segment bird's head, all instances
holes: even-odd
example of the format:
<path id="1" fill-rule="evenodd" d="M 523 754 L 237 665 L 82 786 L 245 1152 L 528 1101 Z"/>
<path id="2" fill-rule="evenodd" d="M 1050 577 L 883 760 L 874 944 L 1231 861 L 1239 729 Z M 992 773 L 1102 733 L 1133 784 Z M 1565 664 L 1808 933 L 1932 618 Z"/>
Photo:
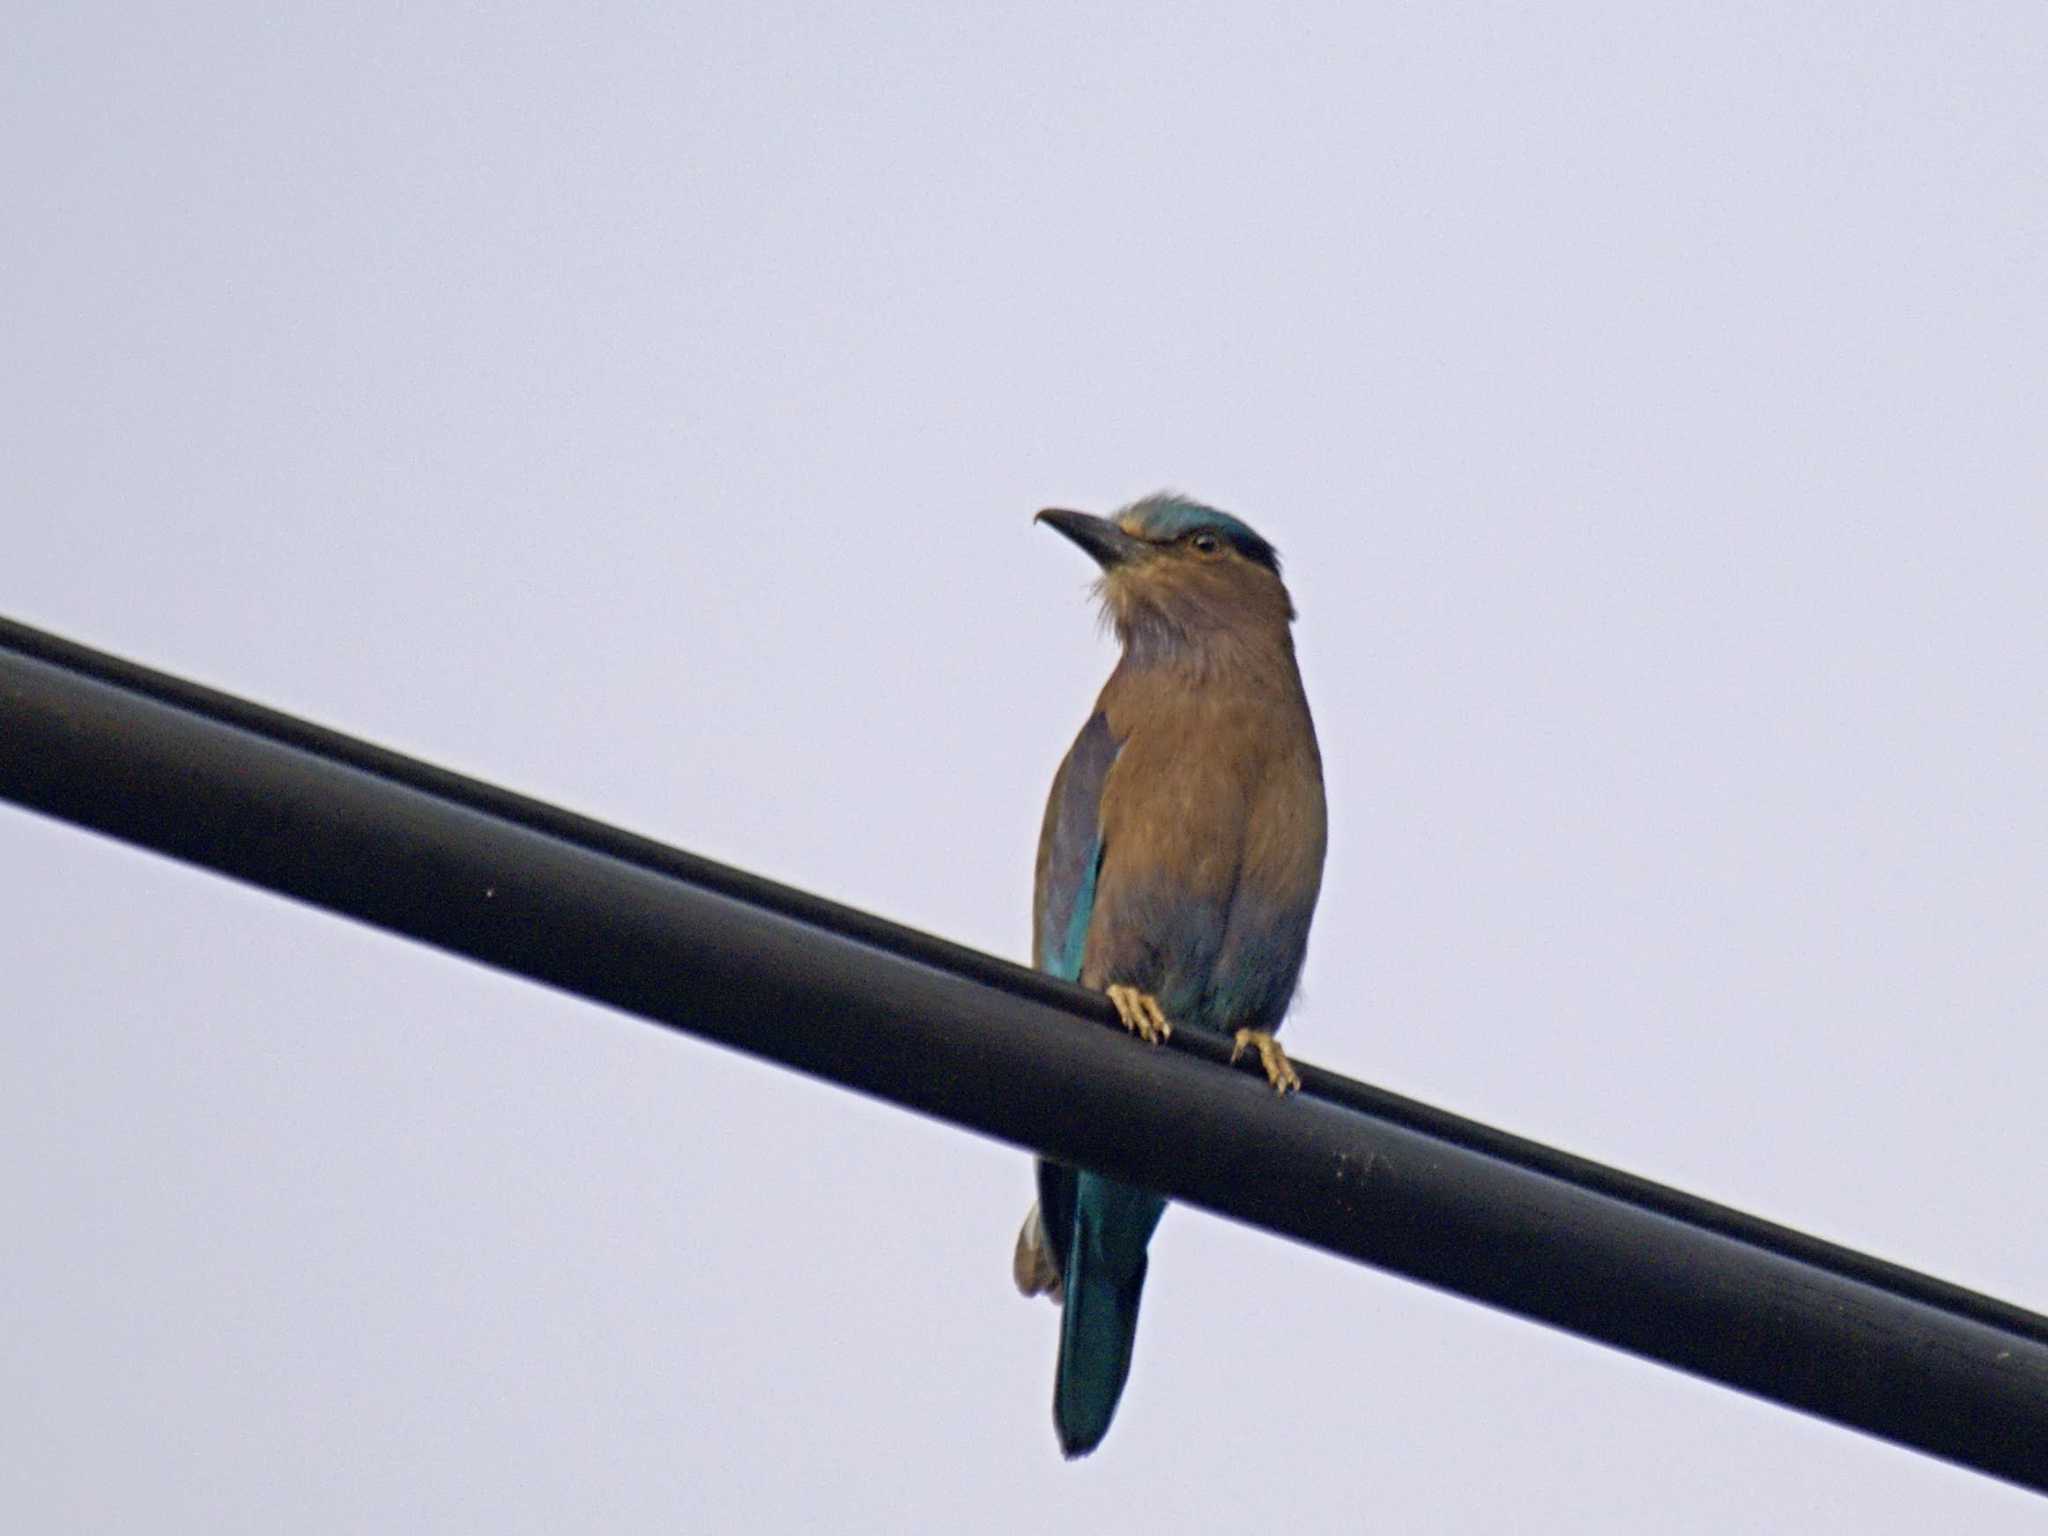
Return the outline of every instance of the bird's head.
<path id="1" fill-rule="evenodd" d="M 1283 636 L 1295 612 L 1273 546 L 1237 517 L 1176 495 L 1158 494 L 1133 503 L 1107 519 L 1061 508 L 1042 511 L 1036 516 L 1081 547 L 1102 567 L 1098 588 L 1106 613 L 1127 648 L 1152 653 L 1176 651 L 1234 635 L 1276 631 Z"/>

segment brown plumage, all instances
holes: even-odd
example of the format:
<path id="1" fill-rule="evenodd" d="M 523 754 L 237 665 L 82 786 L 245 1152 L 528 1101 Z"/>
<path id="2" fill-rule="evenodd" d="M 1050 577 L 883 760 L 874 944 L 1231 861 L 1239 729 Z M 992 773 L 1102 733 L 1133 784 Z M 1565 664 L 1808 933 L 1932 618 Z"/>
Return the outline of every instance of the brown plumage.
<path id="1" fill-rule="evenodd" d="M 1103 854 L 1080 981 L 1095 988 L 1126 980 L 1195 1008 L 1166 1009 L 1170 1017 L 1223 1030 L 1276 1027 L 1289 998 L 1270 988 L 1219 1009 L 1190 996 L 1199 979 L 1174 969 L 1159 919 L 1162 901 L 1223 919 L 1204 983 L 1228 982 L 1245 947 L 1274 941 L 1293 952 L 1306 941 L 1272 931 L 1281 914 L 1313 907 L 1327 840 L 1320 757 L 1284 620 L 1272 630 L 1232 632 L 1226 661 L 1199 644 L 1135 667 L 1128 658 L 1113 672 L 1096 705 L 1121 749 L 1103 781 L 1099 813 Z M 1291 973 L 1298 973 L 1300 953 L 1272 957 Z"/>
<path id="2" fill-rule="evenodd" d="M 1106 991 L 1129 1028 L 1151 1041 L 1184 1024 L 1236 1036 L 1239 1051 L 1255 1048 L 1272 1086 L 1285 1092 L 1300 1081 L 1271 1037 L 1296 989 L 1327 844 L 1320 756 L 1291 641 L 1292 606 L 1273 548 L 1235 517 L 1182 499 L 1160 496 L 1137 503 L 1108 520 L 1057 510 L 1039 515 L 1098 560 L 1102 600 L 1123 655 L 1055 778 L 1040 842 L 1034 910 L 1034 960 L 1042 968 Z M 1158 1195 L 1053 1163 L 1039 1164 L 1040 1198 L 1020 1235 L 1013 1273 L 1026 1294 L 1051 1293 L 1064 1307 L 1055 1393 L 1055 1424 L 1069 1456 L 1090 1450 L 1106 1431 L 1127 1374 L 1149 1238 L 1165 1203 Z"/>

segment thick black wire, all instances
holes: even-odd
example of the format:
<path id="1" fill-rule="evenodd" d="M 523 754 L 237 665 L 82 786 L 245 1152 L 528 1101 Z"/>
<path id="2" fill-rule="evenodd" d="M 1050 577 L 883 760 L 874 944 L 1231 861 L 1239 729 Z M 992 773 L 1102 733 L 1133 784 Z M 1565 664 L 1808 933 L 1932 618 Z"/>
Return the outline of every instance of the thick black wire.
<path id="1" fill-rule="evenodd" d="M 1302 1098 L 1278 1105 L 1248 1076 L 1214 1071 L 1228 1044 L 1184 1029 L 1169 1052 L 1137 1051 L 1111 1031 L 1073 1026 L 1115 1020 L 1101 997 L 1014 965 L 0 618 L 0 796 L 1046 1152 L 1132 1177 L 1225 1213 L 2048 1492 L 2048 1318 L 1302 1063 Z"/>

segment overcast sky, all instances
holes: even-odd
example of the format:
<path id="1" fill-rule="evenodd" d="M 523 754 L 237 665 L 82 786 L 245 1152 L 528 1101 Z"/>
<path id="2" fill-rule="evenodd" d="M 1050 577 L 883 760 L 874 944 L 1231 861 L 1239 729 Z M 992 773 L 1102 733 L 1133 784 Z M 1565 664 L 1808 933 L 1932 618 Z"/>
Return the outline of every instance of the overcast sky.
<path id="1" fill-rule="evenodd" d="M 907 8 L 15 5 L 0 59 L 0 612 L 967 943 L 1022 958 L 1043 791 L 1109 664 L 1078 552 L 1027 520 L 1049 502 L 1102 509 L 1170 484 L 1239 512 L 1283 549 L 1328 770 L 1333 844 L 1291 1048 L 1307 1059 L 2013 1300 L 2048 1309 L 2048 722 L 2048 10 L 2014 5 Z M 13 1531 L 1818 1531 L 2038 1531 L 2040 1501 L 2002 1485 L 1192 1211 L 1171 1211 L 1157 1239 L 1131 1387 L 1101 1452 L 1063 1464 L 1048 1416 L 1056 1312 L 1013 1293 L 1008 1250 L 1032 1186 L 1025 1155 L 43 820 L 0 807 L 0 1508 Z"/>

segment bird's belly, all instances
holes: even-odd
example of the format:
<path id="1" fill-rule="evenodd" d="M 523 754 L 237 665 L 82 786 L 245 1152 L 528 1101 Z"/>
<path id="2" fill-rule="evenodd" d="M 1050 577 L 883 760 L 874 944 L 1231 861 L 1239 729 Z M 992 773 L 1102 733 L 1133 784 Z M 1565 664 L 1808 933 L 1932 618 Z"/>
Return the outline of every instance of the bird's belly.
<path id="1" fill-rule="evenodd" d="M 1274 1028 L 1294 990 L 1304 950 L 1305 926 L 1255 892 L 1239 889 L 1226 898 L 1203 900 L 1165 887 L 1140 887 L 1124 893 L 1115 913 L 1106 913 L 1099 932 L 1101 963 L 1097 963 L 1098 945 L 1092 941 L 1087 983 L 1098 987 L 1120 982 L 1152 993 L 1172 1022 L 1227 1033 L 1242 1027 Z"/>

